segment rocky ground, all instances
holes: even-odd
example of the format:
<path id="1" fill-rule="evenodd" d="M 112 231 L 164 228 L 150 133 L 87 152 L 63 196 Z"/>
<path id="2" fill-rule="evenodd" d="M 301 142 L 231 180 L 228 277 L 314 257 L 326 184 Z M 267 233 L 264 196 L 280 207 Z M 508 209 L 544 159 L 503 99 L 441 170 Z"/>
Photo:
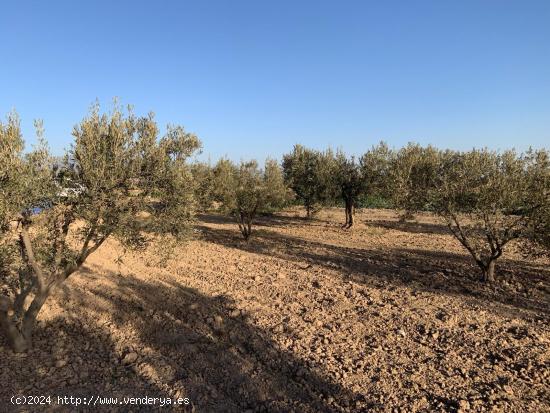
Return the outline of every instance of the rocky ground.
<path id="1" fill-rule="evenodd" d="M 235 224 L 220 216 L 201 216 L 192 242 L 178 247 L 170 260 L 163 245 L 156 245 L 145 252 L 120 255 L 121 250 L 113 240 L 102 246 L 55 296 L 41 313 L 35 348 L 27 354 L 15 355 L 0 340 L 0 411 L 156 411 L 237 412 L 470 412 L 550 412 L 550 273 L 548 262 L 525 261 L 512 251 L 498 266 L 499 283 L 493 286 L 479 285 L 477 268 L 455 240 L 431 216 L 420 216 L 417 223 L 399 224 L 392 212 L 367 210 L 356 214 L 357 226 L 351 230 L 340 229 L 343 211 L 331 210 L 308 222 L 293 211 L 261 220 L 249 244 L 241 240 Z M 26 406 L 17 408 L 8 402 L 12 395 L 36 395 L 96 397 L 189 397 L 190 406 Z"/>

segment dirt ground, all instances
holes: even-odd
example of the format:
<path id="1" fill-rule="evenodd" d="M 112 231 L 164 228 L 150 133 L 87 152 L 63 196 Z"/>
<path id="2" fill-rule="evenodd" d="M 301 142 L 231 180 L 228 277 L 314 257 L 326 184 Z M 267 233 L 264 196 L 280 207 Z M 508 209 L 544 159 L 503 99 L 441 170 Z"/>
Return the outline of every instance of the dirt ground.
<path id="1" fill-rule="evenodd" d="M 526 261 L 512 251 L 497 267 L 498 285 L 480 285 L 475 264 L 452 237 L 430 215 L 419 216 L 416 223 L 398 224 L 393 211 L 369 210 L 358 212 L 353 230 L 342 230 L 343 210 L 327 210 L 311 221 L 304 220 L 296 210 L 261 220 L 248 244 L 242 241 L 234 222 L 216 215 L 199 217 L 194 240 L 177 248 L 174 257 L 166 262 L 166 248 L 159 245 L 143 253 L 120 254 L 121 250 L 113 240 L 103 245 L 49 302 L 41 315 L 34 349 L 27 354 L 15 355 L 0 341 L 0 411 L 137 411 L 256 412 L 529 412 L 550 412 L 550 270 L 547 262 Z M 36 395 L 98 397 L 189 397 L 189 406 L 26 406 L 17 408 L 9 403 L 11 395 Z"/>

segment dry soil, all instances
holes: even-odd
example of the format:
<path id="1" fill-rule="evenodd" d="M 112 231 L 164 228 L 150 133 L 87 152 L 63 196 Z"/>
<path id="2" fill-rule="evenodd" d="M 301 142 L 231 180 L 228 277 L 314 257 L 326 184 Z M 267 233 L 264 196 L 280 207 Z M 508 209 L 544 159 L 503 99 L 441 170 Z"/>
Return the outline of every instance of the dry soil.
<path id="1" fill-rule="evenodd" d="M 112 240 L 103 245 L 48 303 L 41 314 L 34 350 L 17 356 L 0 340 L 0 411 L 137 411 L 256 412 L 454 412 L 550 412 L 550 273 L 547 261 L 525 261 L 512 249 L 496 268 L 499 282 L 491 286 L 479 284 L 477 268 L 461 247 L 432 216 L 422 214 L 415 223 L 400 224 L 392 211 L 368 210 L 356 213 L 357 226 L 350 230 L 341 230 L 342 210 L 328 210 L 312 221 L 305 221 L 298 210 L 260 219 L 249 244 L 241 240 L 236 225 L 229 219 L 215 215 L 201 216 L 191 242 L 177 247 L 171 259 L 165 245 L 156 245 L 141 253 L 122 253 L 121 248 Z M 191 405 L 175 407 L 145 406 L 12 406 L 9 401 L 12 395 L 36 395 L 98 397 L 189 397 Z"/>

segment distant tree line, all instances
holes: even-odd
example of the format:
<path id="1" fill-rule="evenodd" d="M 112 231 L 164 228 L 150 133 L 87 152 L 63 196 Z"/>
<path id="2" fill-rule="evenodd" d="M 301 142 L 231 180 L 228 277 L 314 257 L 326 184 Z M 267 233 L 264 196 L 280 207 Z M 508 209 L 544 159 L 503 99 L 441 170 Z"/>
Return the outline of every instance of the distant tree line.
<path id="1" fill-rule="evenodd" d="M 271 214 L 295 202 L 304 206 L 307 218 L 311 218 L 324 206 L 342 205 L 345 213 L 343 228 L 348 231 L 354 224 L 355 209 L 363 205 L 387 205 L 397 210 L 404 221 L 420 211 L 430 211 L 439 216 L 450 232 L 472 256 L 484 281 L 494 281 L 496 264 L 510 242 L 517 241 L 527 255 L 547 254 L 550 249 L 550 155 L 548 150 L 532 150 L 519 154 L 513 151 L 497 152 L 484 149 L 461 152 L 411 144 L 395 150 L 380 142 L 360 157 L 349 157 L 339 150 L 316 150 L 297 145 L 278 162 L 269 158 L 262 167 L 254 160 L 236 163 L 224 158 L 212 165 L 189 160 L 201 148 L 199 139 L 179 126 L 169 126 L 162 137 L 152 114 L 140 117 L 116 104 L 110 113 L 101 113 L 98 105 L 73 129 L 73 145 L 62 159 L 50 156 L 40 121 L 36 123 L 38 142 L 31 151 L 26 152 L 17 114 L 9 114 L 5 123 L 0 122 L 0 328 L 14 351 L 24 351 L 30 347 L 37 316 L 52 291 L 78 270 L 92 253 L 110 237 L 115 237 L 127 248 L 143 248 L 155 238 L 168 237 L 177 241 L 188 237 L 197 211 L 215 211 L 233 217 L 242 236 L 248 243 L 258 214 Z"/>
<path id="2" fill-rule="evenodd" d="M 254 184 L 243 185 L 238 182 L 253 182 L 249 178 L 245 181 L 236 178 L 239 174 L 251 175 L 244 163 L 239 169 L 226 159 L 220 160 L 209 172 L 210 184 L 199 185 L 197 196 L 206 197 L 204 187 L 210 187 L 212 198 L 202 205 L 211 207 L 214 200 L 223 206 L 219 210 L 229 212 L 239 217 L 239 227 L 245 239 L 249 239 L 252 221 L 257 213 L 279 209 L 287 205 L 290 200 L 298 201 L 306 209 L 306 218 L 311 218 L 324 206 L 342 205 L 345 213 L 343 228 L 348 229 L 354 225 L 354 211 L 364 199 L 377 199 L 397 210 L 402 220 L 412 219 L 419 211 L 429 211 L 439 216 L 451 233 L 470 254 L 479 268 L 482 280 L 488 282 L 495 280 L 495 264 L 511 241 L 517 240 L 525 253 L 529 255 L 549 254 L 550 245 L 550 155 L 547 149 L 532 150 L 519 154 L 512 150 L 501 152 L 479 149 L 464 152 L 425 147 L 412 143 L 400 149 L 391 149 L 383 142 L 374 146 L 359 158 L 348 157 L 341 151 L 326 150 L 320 151 L 296 145 L 290 153 L 284 155 L 281 167 L 270 160 L 271 175 L 276 177 L 277 185 L 260 185 L 261 179 L 257 178 Z M 201 174 L 210 169 L 207 165 L 194 166 Z M 262 187 L 262 196 L 253 195 Z M 289 197 L 287 187 L 292 190 L 293 197 Z M 202 181 L 197 174 L 196 182 Z"/>

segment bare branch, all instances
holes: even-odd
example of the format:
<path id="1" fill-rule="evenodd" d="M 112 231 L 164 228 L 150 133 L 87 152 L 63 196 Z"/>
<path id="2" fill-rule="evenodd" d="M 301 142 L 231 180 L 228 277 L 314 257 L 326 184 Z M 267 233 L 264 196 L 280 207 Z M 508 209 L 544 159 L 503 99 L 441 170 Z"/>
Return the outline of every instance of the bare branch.
<path id="1" fill-rule="evenodd" d="M 452 222 L 448 222 L 448 226 L 453 234 L 472 255 L 476 261 L 480 260 L 478 253 L 474 249 L 468 240 L 464 231 L 459 221 L 457 216 L 453 213 L 449 211 L 449 215 L 452 219 Z M 451 224 L 454 223 L 455 227 Z"/>

